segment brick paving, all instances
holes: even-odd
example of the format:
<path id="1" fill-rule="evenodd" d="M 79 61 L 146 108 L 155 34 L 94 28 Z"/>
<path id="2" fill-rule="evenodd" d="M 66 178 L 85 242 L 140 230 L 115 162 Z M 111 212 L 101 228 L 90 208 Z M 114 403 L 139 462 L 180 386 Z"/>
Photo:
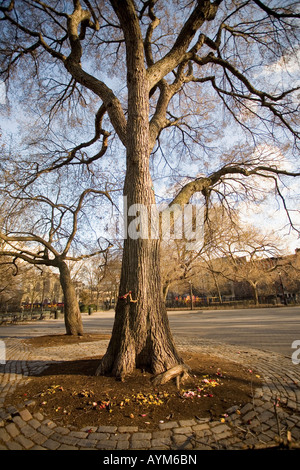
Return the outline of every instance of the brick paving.
<path id="1" fill-rule="evenodd" d="M 114 451 L 121 450 L 169 450 L 186 451 L 190 450 L 241 449 L 271 447 L 278 446 L 280 439 L 291 446 L 300 447 L 300 365 L 293 365 L 291 358 L 267 351 L 243 348 L 206 340 L 177 338 L 178 349 L 194 352 L 202 352 L 225 358 L 256 370 L 262 376 L 262 386 L 254 391 L 253 398 L 243 407 L 234 406 L 227 410 L 225 422 L 207 419 L 192 419 L 159 423 L 156 430 L 150 432 L 135 426 L 98 426 L 76 429 L 72 426 L 63 427 L 39 413 L 32 413 L 30 400 L 16 407 L 4 405 L 4 401 L 19 383 L 30 380 L 30 375 L 40 372 L 47 367 L 47 363 L 62 357 L 66 360 L 79 355 L 79 351 L 75 347 L 67 346 L 29 350 L 21 339 L 11 338 L 5 340 L 6 350 L 6 365 L 0 365 L 0 450 L 80 450 L 89 449 Z M 106 349 L 106 341 L 82 344 L 80 348 L 80 356 L 98 354 Z"/>

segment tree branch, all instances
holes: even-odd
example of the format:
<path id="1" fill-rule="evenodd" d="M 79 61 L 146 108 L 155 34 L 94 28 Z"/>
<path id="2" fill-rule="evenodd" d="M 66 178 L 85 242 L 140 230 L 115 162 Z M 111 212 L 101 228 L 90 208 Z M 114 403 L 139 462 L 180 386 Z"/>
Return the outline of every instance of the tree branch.
<path id="1" fill-rule="evenodd" d="M 91 189 L 85 189 L 87 190 L 83 191 L 79 198 L 79 200 L 76 208 L 72 211 L 73 213 L 73 227 L 71 233 L 68 238 L 67 242 L 64 249 L 62 253 L 62 255 L 64 258 L 67 254 L 70 248 L 72 241 L 73 241 L 76 234 L 77 230 L 78 215 L 82 207 L 85 198 L 87 194 L 99 194 L 103 195 L 108 198 L 111 203 L 112 201 L 108 192 L 106 191 Z"/>
<path id="2" fill-rule="evenodd" d="M 216 2 L 212 3 L 208 0 L 198 0 L 197 5 L 182 28 L 171 50 L 162 58 L 148 68 L 147 72 L 149 84 L 149 91 L 164 77 L 181 63 L 185 60 L 189 60 L 192 56 L 203 44 L 203 38 L 202 37 L 188 54 L 188 48 L 196 33 L 205 21 L 211 21 L 215 18 L 220 2 Z"/>
<path id="3" fill-rule="evenodd" d="M 14 242 L 35 242 L 39 243 L 49 250 L 50 251 L 51 251 L 55 258 L 59 256 L 59 254 L 50 243 L 45 240 L 41 237 L 37 235 L 31 233 L 27 233 L 27 235 L 25 231 L 23 235 L 17 234 L 13 234 L 17 232 L 12 232 L 11 231 L 9 235 L 6 235 L 2 232 L 0 232 L 0 239 L 1 239 L 12 246 L 11 243 Z M 36 254 L 32 254 L 29 252 L 27 254 L 35 257 L 39 256 Z M 21 247 L 20 247 L 20 251 L 26 251 Z M 14 249 L 18 249 L 19 251 L 19 248 L 13 247 Z M 43 259 L 45 259 L 44 256 Z"/>
<path id="4" fill-rule="evenodd" d="M 253 101 L 260 104 L 263 108 L 268 108 L 274 116 L 276 116 L 289 131 L 298 139 L 300 135 L 298 131 L 284 118 L 284 113 L 279 111 L 275 106 L 275 104 L 281 101 L 290 94 L 300 89 L 300 87 L 298 86 L 285 91 L 277 95 L 272 95 L 269 93 L 256 89 L 250 82 L 243 73 L 242 73 L 229 62 L 219 57 L 216 57 L 212 54 L 210 54 L 204 58 L 198 58 L 195 54 L 193 60 L 200 66 L 204 65 L 210 62 L 221 66 L 224 70 L 228 70 L 233 75 L 247 88 L 251 95 L 249 96 L 245 94 L 235 91 L 231 82 L 232 91 L 229 91 L 222 89 L 216 85 L 215 77 L 213 76 L 198 79 L 193 77 L 190 78 L 191 81 L 196 81 L 200 82 L 211 81 L 213 87 L 219 94 L 224 94 L 239 99 Z M 228 108 L 235 118 L 237 120 L 232 110 Z"/>
<path id="5" fill-rule="evenodd" d="M 66 56 L 55 49 L 48 44 L 41 32 L 32 30 L 24 26 L 10 15 L 14 8 L 14 4 L 11 9 L 1 8 L 5 19 L 29 36 L 38 38 L 38 42 L 34 46 L 35 50 L 39 45 L 54 58 L 60 60 L 64 65 L 66 69 L 76 81 L 90 90 L 98 96 L 102 100 L 110 118 L 112 124 L 122 143 L 126 146 L 126 121 L 122 107 L 119 101 L 111 89 L 103 82 L 82 69 L 81 63 L 82 53 L 81 41 L 84 39 L 85 33 L 87 27 L 91 28 L 97 31 L 99 30 L 99 24 L 89 1 L 85 0 L 88 10 L 83 9 L 79 1 L 74 1 L 74 9 L 72 14 L 60 13 L 60 16 L 67 18 L 67 31 L 71 49 L 69 56 Z M 43 2 L 37 1 L 36 4 L 42 5 L 45 11 L 49 10 L 58 14 L 58 12 Z M 94 21 L 90 20 L 92 16 Z M 55 43 L 59 43 L 58 39 Z"/>
<path id="6" fill-rule="evenodd" d="M 270 16 L 272 16 L 276 18 L 276 19 L 287 18 L 300 18 L 300 13 L 286 13 L 282 12 L 282 13 L 275 10 L 262 3 L 260 0 L 254 0 L 254 3 L 257 5 Z M 285 7 L 281 7 L 282 9 Z"/>
<path id="7" fill-rule="evenodd" d="M 295 177 L 300 177 L 300 172 L 291 172 L 261 165 L 255 167 L 251 169 L 241 166 L 232 166 L 228 165 L 215 172 L 207 177 L 198 178 L 184 185 L 183 187 L 172 201 L 170 205 L 176 204 L 183 205 L 188 203 L 193 195 L 197 192 L 204 192 L 220 182 L 224 176 L 236 174 L 248 177 L 256 175 L 266 177 L 270 175 L 270 174 L 279 176 L 279 175 Z"/>

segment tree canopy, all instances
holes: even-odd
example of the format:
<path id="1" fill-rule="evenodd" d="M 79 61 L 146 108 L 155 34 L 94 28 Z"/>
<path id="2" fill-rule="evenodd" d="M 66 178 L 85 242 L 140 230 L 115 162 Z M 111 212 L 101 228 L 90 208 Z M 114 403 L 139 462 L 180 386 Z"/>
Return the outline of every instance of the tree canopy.
<path id="1" fill-rule="evenodd" d="M 200 173 L 207 174 L 236 159 L 247 167 L 254 161 L 251 155 L 243 156 L 244 148 L 238 147 L 230 157 L 224 150 L 241 143 L 252 147 L 263 144 L 286 150 L 290 156 L 298 147 L 299 131 L 298 99 L 299 87 L 298 65 L 299 55 L 298 31 L 300 15 L 295 2 L 285 1 L 279 6 L 273 1 L 264 2 L 256 1 L 154 1 L 95 1 L 43 2 L 38 0 L 4 1 L 1 7 L 1 79 L 10 84 L 10 104 L 14 105 L 18 95 L 24 114 L 32 121 L 26 123 L 30 130 L 35 129 L 34 139 L 29 138 L 31 161 L 33 151 L 36 157 L 29 170 L 35 174 L 50 168 L 55 169 L 65 164 L 91 164 L 102 157 L 116 134 L 123 145 L 127 146 L 128 116 L 130 105 L 135 98 L 130 96 L 128 84 L 140 66 L 130 63 L 131 55 L 141 54 L 141 72 L 149 95 L 149 152 L 153 152 L 157 171 L 162 172 L 164 163 L 178 174 L 194 178 Z M 122 148 L 112 146 L 112 161 L 121 160 Z M 188 156 L 192 162 L 192 173 L 183 165 Z M 274 155 L 269 165 L 279 167 Z"/>

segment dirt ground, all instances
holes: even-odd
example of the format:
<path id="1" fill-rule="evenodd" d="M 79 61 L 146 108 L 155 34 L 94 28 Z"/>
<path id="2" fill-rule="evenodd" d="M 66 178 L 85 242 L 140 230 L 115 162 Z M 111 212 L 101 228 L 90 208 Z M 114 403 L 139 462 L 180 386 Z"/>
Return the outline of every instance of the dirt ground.
<path id="1" fill-rule="evenodd" d="M 260 385 L 260 377 L 256 372 L 222 358 L 185 352 L 182 357 L 191 370 L 189 378 L 177 388 L 175 380 L 156 387 L 152 383 L 153 375 L 146 371 L 137 370 L 122 382 L 110 376 L 95 377 L 95 371 L 99 364 L 101 357 L 96 357 L 65 361 L 52 364 L 38 376 L 32 377 L 29 383 L 20 386 L 7 397 L 7 403 L 13 406 L 29 400 L 31 413 L 40 412 L 46 417 L 61 425 L 72 425 L 78 429 L 105 425 L 126 426 L 135 426 L 147 430 L 155 429 L 160 422 L 202 418 L 226 420 L 226 410 L 234 405 L 241 407 L 251 400 L 256 387 Z M 85 335 L 82 339 L 60 335 L 33 338 L 26 342 L 32 347 L 56 346 L 110 338 L 106 335 L 92 335 Z"/>

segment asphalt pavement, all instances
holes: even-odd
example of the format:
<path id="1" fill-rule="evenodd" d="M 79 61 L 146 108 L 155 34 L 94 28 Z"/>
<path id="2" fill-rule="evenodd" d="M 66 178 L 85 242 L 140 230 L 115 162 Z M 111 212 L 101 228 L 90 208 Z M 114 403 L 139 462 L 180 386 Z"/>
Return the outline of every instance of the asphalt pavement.
<path id="1" fill-rule="evenodd" d="M 300 307 L 289 307 L 258 308 L 227 310 L 201 310 L 169 311 L 168 313 L 171 329 L 175 337 L 183 337 L 212 340 L 232 345 L 259 349 L 279 353 L 289 357 L 293 352 L 292 343 L 300 338 Z M 0 326 L 0 340 L 9 337 L 24 338 L 30 336 L 36 336 L 50 334 L 64 334 L 65 330 L 63 319 L 52 319 L 25 324 L 20 324 L 5 326 Z M 95 312 L 91 315 L 82 314 L 84 329 L 85 333 L 100 333 L 107 334 L 111 333 L 114 317 L 114 310 Z"/>
<path id="2" fill-rule="evenodd" d="M 178 314 L 170 314 L 170 322 L 172 330 L 175 335 L 194 337 L 218 341 L 237 346 L 242 346 L 270 351 L 282 354 L 286 356 L 290 356 L 293 350 L 291 347 L 293 342 L 300 339 L 300 307 L 276 307 L 272 308 L 258 308 L 231 310 L 197 310 L 184 313 L 184 317 Z"/>

